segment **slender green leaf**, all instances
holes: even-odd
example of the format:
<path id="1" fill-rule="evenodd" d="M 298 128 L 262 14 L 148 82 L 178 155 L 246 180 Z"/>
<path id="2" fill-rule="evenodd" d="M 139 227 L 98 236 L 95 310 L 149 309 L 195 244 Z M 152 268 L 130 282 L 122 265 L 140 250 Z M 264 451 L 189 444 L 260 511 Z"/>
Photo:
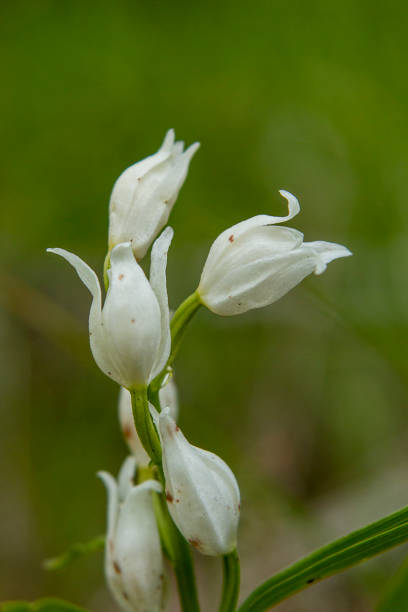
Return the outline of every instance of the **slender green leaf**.
<path id="1" fill-rule="evenodd" d="M 384 592 L 376 609 L 376 612 L 406 612 L 408 609 L 408 557 L 398 571 L 388 583 Z"/>
<path id="2" fill-rule="evenodd" d="M 239 608 L 239 612 L 263 612 L 310 585 L 372 557 L 408 540 L 408 507 L 399 511 L 333 542 L 318 550 L 273 576 L 254 591 Z"/>
<path id="3" fill-rule="evenodd" d="M 32 603 L 18 601 L 10 602 L 4 602 L 0 608 L 0 612 L 87 612 L 85 609 L 59 599 L 51 598 L 44 598 Z"/>
<path id="4" fill-rule="evenodd" d="M 79 558 L 83 556 L 103 549 L 105 541 L 105 535 L 101 535 L 87 542 L 74 544 L 67 549 L 68 550 L 56 557 L 45 560 L 43 564 L 44 569 L 49 570 L 59 570 L 68 566 L 74 562 Z"/>

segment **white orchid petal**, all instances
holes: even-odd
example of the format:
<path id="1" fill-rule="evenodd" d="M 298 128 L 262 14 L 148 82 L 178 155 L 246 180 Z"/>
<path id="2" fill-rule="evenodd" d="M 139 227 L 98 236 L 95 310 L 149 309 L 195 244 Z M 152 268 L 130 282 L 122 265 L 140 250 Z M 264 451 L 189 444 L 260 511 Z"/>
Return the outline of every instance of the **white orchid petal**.
<path id="1" fill-rule="evenodd" d="M 183 153 L 184 142 L 175 142 L 174 130 L 169 130 L 158 152 L 142 161 L 135 164 L 123 172 L 115 183 L 110 200 L 109 213 L 109 247 L 112 248 L 117 244 L 130 241 L 135 255 L 139 260 L 143 257 L 155 238 L 166 224 L 171 211 L 186 177 L 191 159 L 198 147 L 197 143 L 191 146 Z"/>
<path id="2" fill-rule="evenodd" d="M 266 215 L 258 215 L 240 222 L 224 231 L 219 235 L 212 245 L 203 270 L 203 275 L 211 272 L 217 265 L 218 261 L 231 251 L 231 246 L 237 247 L 239 243 L 245 235 L 251 235 L 255 228 L 259 228 L 263 226 L 268 226 L 278 224 L 291 219 L 301 210 L 297 199 L 291 193 L 282 190 L 280 194 L 288 200 L 288 215 L 282 217 Z"/>
<path id="3" fill-rule="evenodd" d="M 126 593 L 126 598 L 134 612 L 158 612 L 162 609 L 163 565 L 160 540 L 152 503 L 152 492 L 161 492 L 161 485 L 156 481 L 150 480 L 132 488 L 122 506 L 120 512 L 116 532 L 113 563 L 115 572 L 120 576 L 120 594 Z M 113 590 L 116 596 L 117 587 L 115 583 Z"/>
<path id="4" fill-rule="evenodd" d="M 122 503 L 127 497 L 129 493 L 133 486 L 133 478 L 135 474 L 136 466 L 136 460 L 134 456 L 130 455 L 124 461 L 119 472 L 117 481 L 118 483 L 118 492 L 119 502 Z"/>
<path id="5" fill-rule="evenodd" d="M 108 345 L 104 328 L 101 324 L 102 320 L 101 307 L 101 288 L 96 274 L 83 260 L 76 255 L 63 249 L 55 248 L 46 250 L 49 252 L 54 253 L 62 257 L 72 265 L 80 278 L 93 296 L 89 317 L 89 329 L 91 349 L 94 356 L 98 354 L 97 365 L 106 373 L 110 372 L 109 376 L 114 377 L 115 366 L 111 359 Z"/>
<path id="6" fill-rule="evenodd" d="M 234 475 L 228 467 L 220 458 L 213 454 L 193 446 L 188 442 L 169 414 L 168 408 L 156 416 L 162 445 L 163 457 L 163 466 L 166 482 L 166 494 L 169 510 L 174 521 L 186 539 L 203 554 L 216 555 L 229 554 L 236 545 L 236 535 L 239 518 L 239 490 Z"/>
<path id="7" fill-rule="evenodd" d="M 143 384 L 150 382 L 152 369 L 156 360 L 161 338 L 161 313 L 157 299 L 143 271 L 134 258 L 130 243 L 125 243 L 116 246 L 111 252 L 111 280 L 102 313 L 102 322 L 105 329 L 113 359 L 115 363 L 118 383 L 128 388 Z M 93 353 L 97 363 L 101 355 Z"/>
<path id="8" fill-rule="evenodd" d="M 167 291 L 166 277 L 167 255 L 174 233 L 172 227 L 167 227 L 153 245 L 151 256 L 150 279 L 150 284 L 156 296 L 160 308 L 161 316 L 161 339 L 157 355 L 157 359 L 152 370 L 152 379 L 164 368 L 170 353 L 171 344 L 170 327 L 170 318 Z"/>
<path id="9" fill-rule="evenodd" d="M 167 383 L 160 389 L 159 393 L 159 397 L 160 403 L 163 408 L 168 408 L 170 416 L 176 421 L 177 421 L 179 410 L 179 406 L 177 386 L 175 382 L 174 377 L 170 377 Z"/>
<path id="10" fill-rule="evenodd" d="M 322 271 L 325 269 L 327 264 L 334 260 L 338 258 L 347 257 L 352 255 L 352 253 L 348 248 L 344 246 L 339 244 L 322 241 L 315 241 L 313 242 L 308 242 L 304 243 L 304 247 L 312 249 L 319 257 L 325 265 Z M 316 272 L 317 274 L 320 272 Z"/>
<path id="11" fill-rule="evenodd" d="M 334 259 L 350 255 L 350 251 L 342 245 L 320 241 L 303 243 L 303 234 L 291 228 L 275 227 L 271 224 L 290 219 L 300 211 L 297 199 L 289 192 L 281 191 L 281 195 L 287 199 L 289 211 L 287 217 L 276 218 L 263 215 L 249 219 L 225 231 L 216 239 L 211 248 L 201 276 L 198 292 L 203 303 L 215 313 L 224 316 L 235 315 L 271 304 L 284 295 L 311 273 L 320 274 L 325 270 L 328 263 Z"/>
<path id="12" fill-rule="evenodd" d="M 102 302 L 100 284 L 96 273 L 80 258 L 76 255 L 70 252 L 60 248 L 48 248 L 47 252 L 56 254 L 64 258 L 76 271 L 81 280 L 89 290 L 93 298 L 91 309 L 100 313 L 101 309 L 101 300 Z"/>
<path id="13" fill-rule="evenodd" d="M 171 152 L 175 142 L 175 132 L 173 128 L 170 128 L 166 133 L 165 137 L 161 146 L 159 150 L 162 151 Z"/>
<path id="14" fill-rule="evenodd" d="M 108 540 L 113 538 L 119 509 L 119 504 L 118 487 L 116 482 L 112 475 L 104 471 L 100 471 L 96 474 L 103 482 L 107 491 L 108 498 L 107 527 L 107 538 Z"/>
<path id="15" fill-rule="evenodd" d="M 161 612 L 163 602 L 163 561 L 159 534 L 152 503 L 152 492 L 162 492 L 162 486 L 156 481 L 150 480 L 136 486 L 130 486 L 129 482 L 135 465 L 135 459 L 131 457 L 126 459 L 120 471 L 117 484 L 110 474 L 103 472 L 98 473 L 108 489 L 109 501 L 115 500 L 115 512 L 110 508 L 108 513 L 110 526 L 105 549 L 105 572 L 108 585 L 120 608 L 129 612 Z"/>
<path id="16" fill-rule="evenodd" d="M 252 230 L 243 234 L 237 239 L 229 240 L 220 256 L 212 256 L 211 250 L 204 267 L 198 290 L 205 300 L 206 291 L 214 291 L 215 286 L 220 282 L 225 282 L 225 270 L 237 270 L 246 263 L 291 251 L 301 246 L 303 239 L 303 234 L 295 229 L 284 227 L 279 227 L 266 225 L 252 228 Z M 222 265 L 219 264 L 222 257 Z"/>

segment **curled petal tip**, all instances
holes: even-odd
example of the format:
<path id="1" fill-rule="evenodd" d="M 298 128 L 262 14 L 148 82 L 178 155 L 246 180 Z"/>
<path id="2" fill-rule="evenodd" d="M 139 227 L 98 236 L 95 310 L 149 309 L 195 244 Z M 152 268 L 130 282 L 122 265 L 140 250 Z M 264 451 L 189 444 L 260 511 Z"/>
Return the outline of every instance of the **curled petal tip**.
<path id="1" fill-rule="evenodd" d="M 298 200 L 294 195 L 289 192 L 285 190 L 281 189 L 282 190 L 279 190 L 280 195 L 286 199 L 288 203 L 289 218 L 291 218 L 297 215 L 300 211 L 300 206 Z"/>

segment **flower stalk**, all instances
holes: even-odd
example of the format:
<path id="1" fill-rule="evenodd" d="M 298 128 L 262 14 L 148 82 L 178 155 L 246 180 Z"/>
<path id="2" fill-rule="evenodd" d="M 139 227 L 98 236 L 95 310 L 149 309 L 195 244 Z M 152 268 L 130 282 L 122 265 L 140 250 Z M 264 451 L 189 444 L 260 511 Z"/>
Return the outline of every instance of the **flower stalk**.
<path id="1" fill-rule="evenodd" d="M 147 392 L 147 387 L 144 386 L 130 391 L 132 404 L 132 411 L 136 429 L 143 446 L 152 461 L 157 465 L 161 465 L 161 447 L 158 435 L 150 414 Z"/>
<path id="2" fill-rule="evenodd" d="M 169 371 L 174 361 L 180 347 L 186 330 L 189 323 L 202 304 L 201 298 L 197 291 L 195 291 L 183 301 L 176 311 L 172 318 L 170 325 L 171 339 L 171 351 L 166 366 L 152 382 L 149 387 L 149 396 L 152 402 L 159 411 L 156 398 L 165 378 Z"/>
<path id="3" fill-rule="evenodd" d="M 219 612 L 235 612 L 237 606 L 240 584 L 240 565 L 238 553 L 235 550 L 227 555 L 223 556 L 223 582 L 222 597 L 219 609 Z"/>

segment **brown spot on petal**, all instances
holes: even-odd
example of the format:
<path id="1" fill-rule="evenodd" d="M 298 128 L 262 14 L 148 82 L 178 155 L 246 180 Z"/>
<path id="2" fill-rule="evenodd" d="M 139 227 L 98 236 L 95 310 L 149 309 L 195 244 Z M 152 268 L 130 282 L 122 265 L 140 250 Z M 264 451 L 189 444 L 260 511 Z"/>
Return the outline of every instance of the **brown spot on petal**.
<path id="1" fill-rule="evenodd" d="M 132 429 L 130 425 L 125 425 L 123 428 L 123 434 L 126 439 L 130 439 L 132 436 Z"/>
<path id="2" fill-rule="evenodd" d="M 178 498 L 176 498 L 175 502 L 178 503 L 180 502 L 180 499 Z"/>
<path id="3" fill-rule="evenodd" d="M 113 564 L 114 570 L 117 574 L 121 574 L 122 572 L 122 570 L 118 562 L 117 561 L 113 561 Z"/>
<path id="4" fill-rule="evenodd" d="M 235 235 L 231 234 L 228 239 L 231 243 L 234 241 L 234 236 Z"/>
<path id="5" fill-rule="evenodd" d="M 129 597 L 127 593 L 124 591 L 122 591 L 122 594 L 126 601 L 129 601 Z"/>
<path id="6" fill-rule="evenodd" d="M 131 323 L 135 323 L 135 319 L 133 317 L 131 320 Z"/>
<path id="7" fill-rule="evenodd" d="M 239 504 L 238 507 L 238 511 L 242 510 L 241 509 L 241 504 Z"/>
<path id="8" fill-rule="evenodd" d="M 114 540 L 110 539 L 108 545 L 109 543 L 109 548 L 111 553 L 113 553 L 114 547 L 113 541 Z"/>
<path id="9" fill-rule="evenodd" d="M 201 541 L 198 539 L 200 538 L 193 538 L 188 540 L 191 545 L 195 548 L 199 550 L 201 546 Z"/>
<path id="10" fill-rule="evenodd" d="M 112 374 L 112 372 L 111 371 L 106 372 L 109 373 L 107 374 L 111 376 Z"/>
<path id="11" fill-rule="evenodd" d="M 179 425 L 178 427 L 176 424 L 175 429 L 176 432 L 180 431 Z"/>
<path id="12" fill-rule="evenodd" d="M 173 501 L 173 497 L 169 491 L 166 491 L 166 500 L 170 503 L 174 502 Z"/>
<path id="13" fill-rule="evenodd" d="M 124 278 L 124 274 L 122 272 L 120 275 L 119 273 L 118 279 L 121 280 Z"/>
<path id="14" fill-rule="evenodd" d="M 163 201 L 164 204 L 168 204 L 169 203 L 169 199 L 168 201 L 167 199 Z"/>

